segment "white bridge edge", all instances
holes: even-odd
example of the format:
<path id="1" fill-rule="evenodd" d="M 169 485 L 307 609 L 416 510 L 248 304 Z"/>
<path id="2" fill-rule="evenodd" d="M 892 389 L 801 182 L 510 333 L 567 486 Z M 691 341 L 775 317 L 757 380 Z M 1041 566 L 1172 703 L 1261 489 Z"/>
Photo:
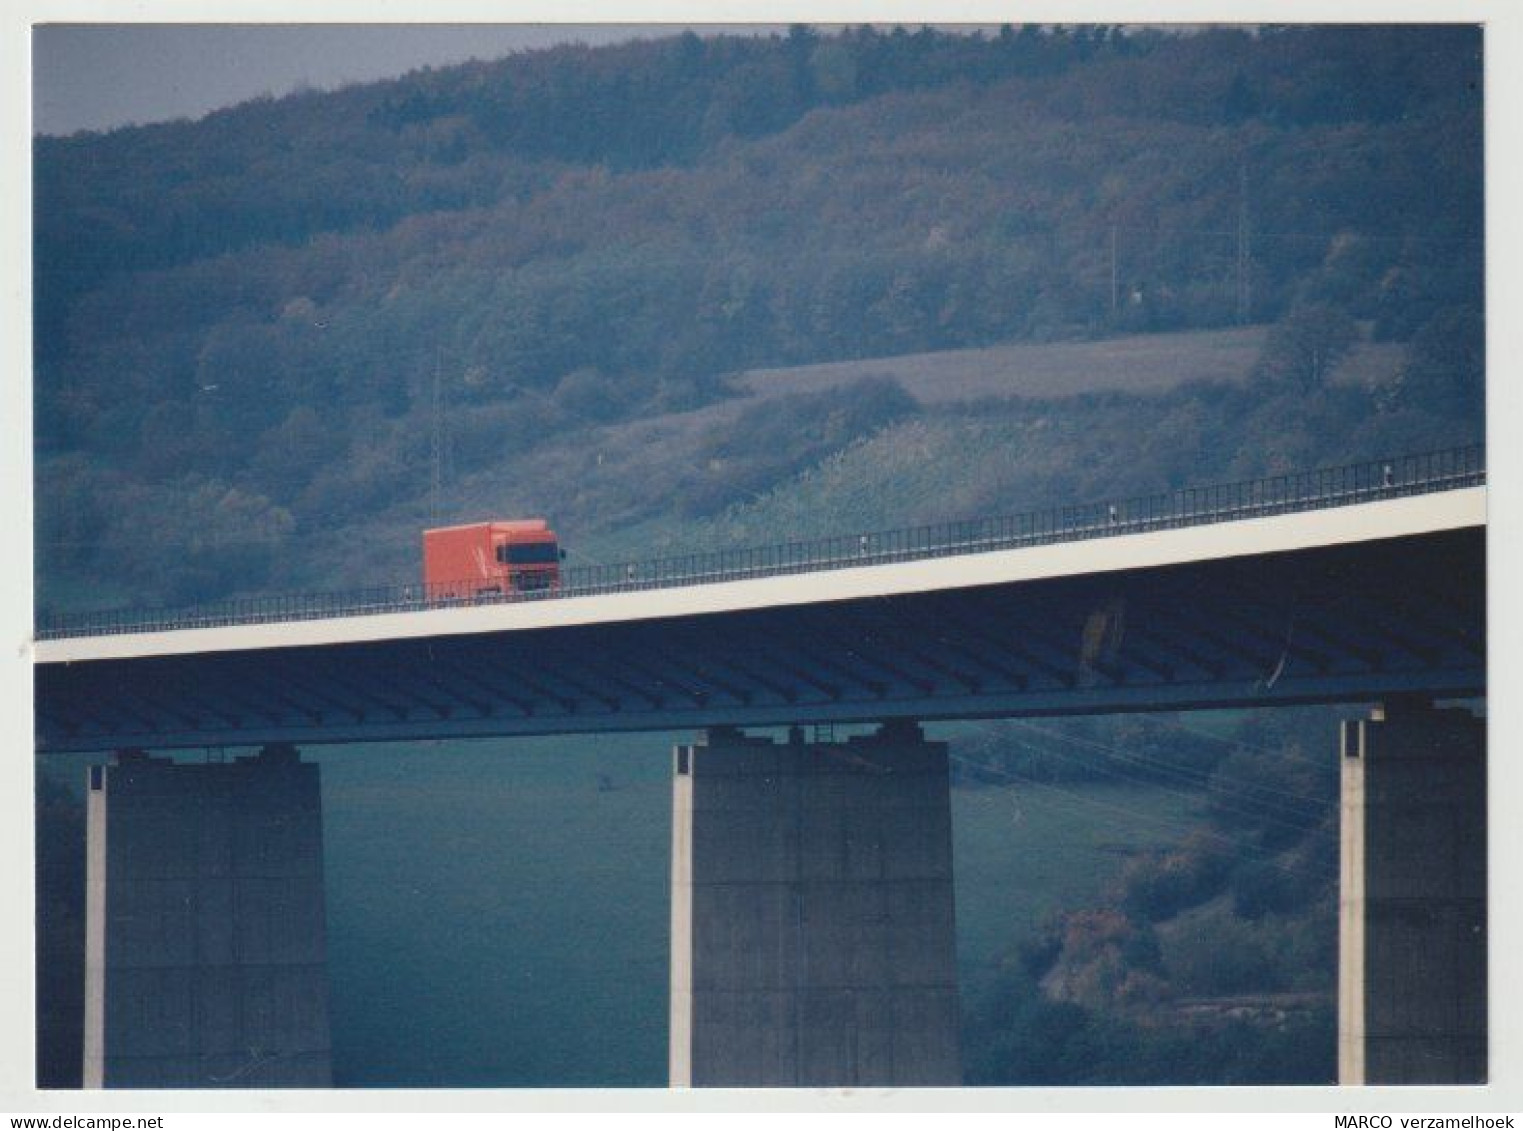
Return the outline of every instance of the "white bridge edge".
<path id="1" fill-rule="evenodd" d="M 1012 549 L 748 579 L 516 603 L 34 641 L 34 662 L 41 664 L 367 642 L 607 623 L 799 605 L 1092 574 L 1332 546 L 1485 526 L 1486 487 L 1472 487 L 1352 505 Z"/>

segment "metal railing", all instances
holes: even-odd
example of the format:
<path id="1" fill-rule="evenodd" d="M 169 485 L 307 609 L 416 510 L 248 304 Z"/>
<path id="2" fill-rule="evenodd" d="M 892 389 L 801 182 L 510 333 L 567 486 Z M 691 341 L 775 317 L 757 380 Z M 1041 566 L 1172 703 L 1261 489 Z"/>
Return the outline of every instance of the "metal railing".
<path id="1" fill-rule="evenodd" d="M 1044 508 L 1018 514 L 762 546 L 565 569 L 556 589 L 459 599 L 457 585 L 400 584 L 337 592 L 291 594 L 224 601 L 183 608 L 143 608 L 43 616 L 35 634 L 41 639 L 256 624 L 416 611 L 466 604 L 491 605 L 677 587 L 993 551 L 1321 509 L 1484 484 L 1484 447 L 1472 446 L 1080 505 Z"/>

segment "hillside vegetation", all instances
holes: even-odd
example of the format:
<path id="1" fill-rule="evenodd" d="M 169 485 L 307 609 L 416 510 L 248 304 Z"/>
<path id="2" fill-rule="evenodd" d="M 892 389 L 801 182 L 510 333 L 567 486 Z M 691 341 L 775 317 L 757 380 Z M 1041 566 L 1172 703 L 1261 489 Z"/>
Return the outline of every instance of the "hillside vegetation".
<path id="1" fill-rule="evenodd" d="M 679 447 L 664 474 L 646 478 L 643 464 L 596 463 L 620 490 L 594 490 L 582 460 L 631 421 L 660 434 L 663 419 L 764 385 L 845 398 L 816 367 L 779 379 L 770 369 L 1164 331 L 1199 331 L 1189 377 L 1238 379 L 1255 334 L 1226 326 L 1300 319 L 1290 334 L 1267 334 L 1250 371 L 1303 399 L 1325 384 L 1324 364 L 1363 334 L 1384 384 L 1352 413 L 1360 424 L 1398 409 L 1407 345 L 1423 336 L 1431 364 L 1406 384 L 1478 430 L 1482 237 L 1479 33 L 1465 28 L 1321 28 L 1169 35 L 1135 29 L 1026 27 L 984 37 L 898 29 L 650 41 L 599 49 L 563 48 L 340 90 L 250 103 L 199 120 L 36 141 L 37 553 L 43 604 L 199 600 L 230 594 L 408 578 L 416 568 L 416 530 L 429 520 L 549 513 L 585 546 L 634 545 L 637 522 L 683 523 L 752 503 L 894 425 L 975 393 L 1047 398 L 1104 387 L 1143 393 L 1173 384 L 1174 361 L 1124 336 L 1103 373 L 1039 362 L 1027 381 L 898 364 L 911 397 L 876 393 L 875 409 L 789 398 L 769 417 L 805 434 L 760 454 L 737 452 L 784 427 Z M 1253 471 L 1290 455 L 1345 456 L 1346 420 L 1310 438 L 1288 423 L 1231 450 L 1265 453 L 1257 465 L 1129 429 L 1108 438 L 1142 486 L 1232 463 Z M 1039 473 L 971 494 L 999 510 L 1071 497 L 1087 486 Z M 915 503 L 882 496 L 884 521 L 914 520 Z M 439 420 L 444 491 L 429 499 Z M 1250 235 L 1247 273 L 1237 274 L 1239 222 Z M 1030 426 L 1067 410 L 1028 404 Z M 1168 449 L 1168 470 L 1137 447 Z"/>

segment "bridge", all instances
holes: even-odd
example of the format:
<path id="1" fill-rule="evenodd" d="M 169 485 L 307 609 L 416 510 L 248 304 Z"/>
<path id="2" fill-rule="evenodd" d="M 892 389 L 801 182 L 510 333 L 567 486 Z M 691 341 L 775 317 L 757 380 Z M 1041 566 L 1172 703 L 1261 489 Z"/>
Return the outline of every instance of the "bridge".
<path id="1" fill-rule="evenodd" d="M 1485 500 L 1482 451 L 1472 448 L 969 522 L 567 571 L 558 590 L 459 605 L 414 586 L 44 619 L 35 648 L 38 751 L 117 751 L 91 778 L 86 1081 L 100 1086 L 209 1081 L 254 1046 L 282 1050 L 242 1083 L 323 1083 L 327 1065 L 317 766 L 299 761 L 298 745 L 437 737 L 689 729 L 705 738 L 675 751 L 671 1077 L 675 1085 L 959 1083 L 946 744 L 925 741 L 918 724 L 931 720 L 1337 702 L 1382 705 L 1345 731 L 1339 1074 L 1348 1082 L 1454 1082 L 1484 1078 L 1484 721 L 1431 702 L 1485 695 Z M 261 756 L 221 765 L 178 765 L 143 750 L 263 747 Z M 158 960 L 178 931 L 237 939 L 218 952 Z M 878 734 L 846 743 L 804 740 L 804 725 L 880 723 Z M 1440 849 L 1419 861 L 1391 849 L 1394 828 L 1426 827 Z M 793 727 L 787 743 L 743 735 L 744 726 Z M 184 873 L 210 842 L 217 869 Z M 250 990 L 248 955 L 255 954 L 264 980 Z"/>

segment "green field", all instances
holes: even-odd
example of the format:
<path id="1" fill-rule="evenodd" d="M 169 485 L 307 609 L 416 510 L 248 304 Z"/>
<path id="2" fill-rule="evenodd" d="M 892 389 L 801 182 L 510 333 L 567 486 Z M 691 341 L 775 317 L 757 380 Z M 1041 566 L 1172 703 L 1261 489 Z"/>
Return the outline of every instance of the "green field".
<path id="1" fill-rule="evenodd" d="M 347 1086 L 627 1086 L 662 1083 L 665 1070 L 669 738 L 619 738 L 488 741 L 318 751 L 323 768 L 336 1078 Z"/>

